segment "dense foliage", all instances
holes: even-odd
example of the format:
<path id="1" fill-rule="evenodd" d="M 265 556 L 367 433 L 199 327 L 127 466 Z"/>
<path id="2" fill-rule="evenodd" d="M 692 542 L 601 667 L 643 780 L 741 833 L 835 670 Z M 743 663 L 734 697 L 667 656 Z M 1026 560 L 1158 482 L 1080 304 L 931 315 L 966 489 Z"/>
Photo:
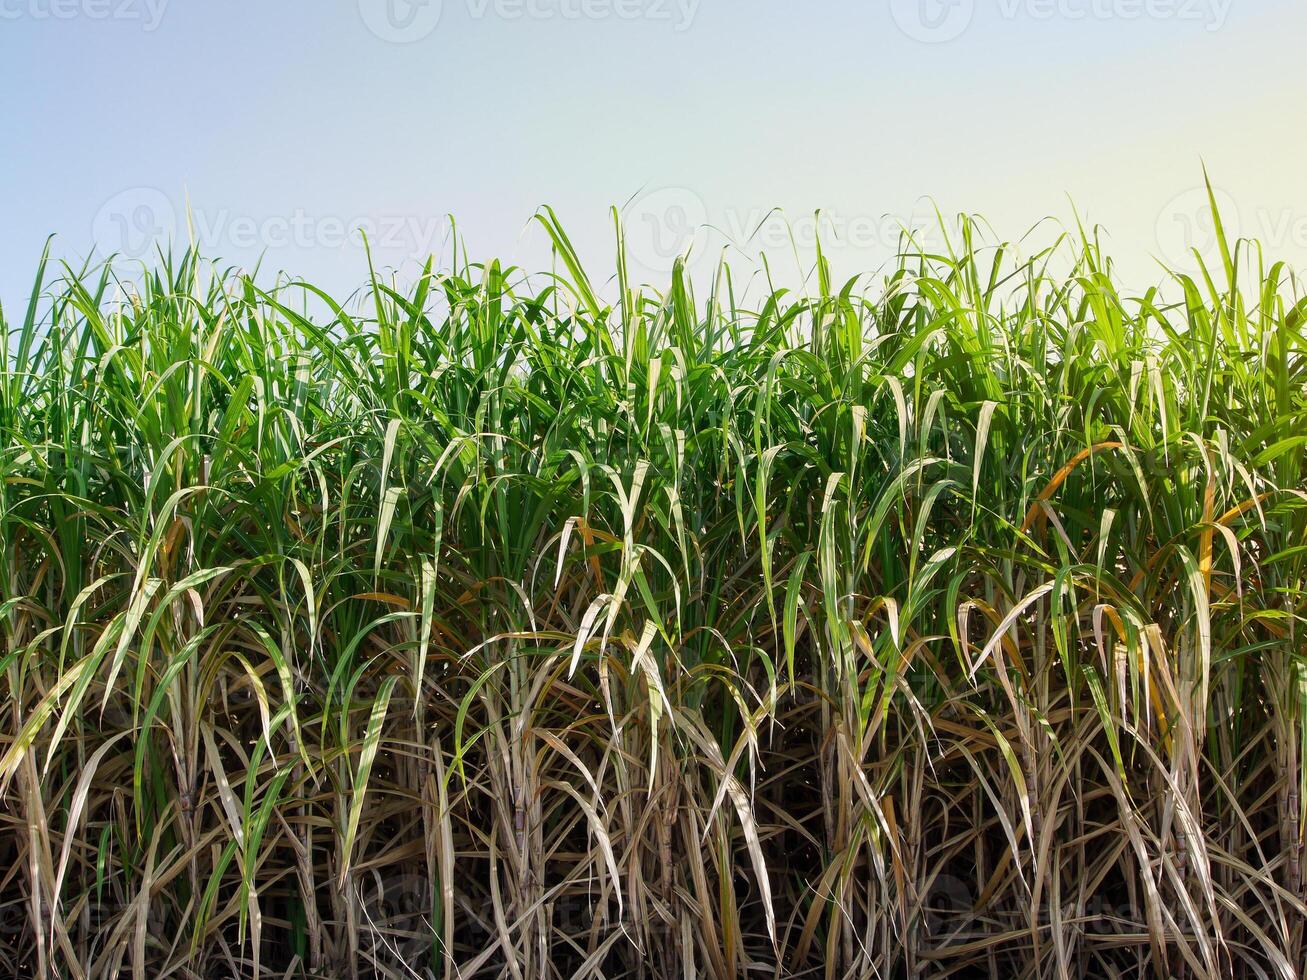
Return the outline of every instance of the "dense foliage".
<path id="1" fill-rule="evenodd" d="M 1302 976 L 1303 920 L 1307 368 L 1304 306 L 1290 271 L 1224 239 L 1208 275 L 1172 277 L 1161 291 L 1123 295 L 1093 236 L 1076 233 L 1023 260 L 962 221 L 935 255 L 906 244 L 894 269 L 840 286 L 819 260 L 807 291 L 742 290 L 725 268 L 696 292 L 679 264 L 665 293 L 629 283 L 621 253 L 613 282 L 591 284 L 552 214 L 543 213 L 563 271 L 547 276 L 464 262 L 401 290 L 377 278 L 344 305 L 303 283 L 265 287 L 184 253 L 130 278 L 125 266 L 41 271 L 27 311 L 5 310 L 0 434 L 0 975 L 81 977 L 514 977 Z"/>

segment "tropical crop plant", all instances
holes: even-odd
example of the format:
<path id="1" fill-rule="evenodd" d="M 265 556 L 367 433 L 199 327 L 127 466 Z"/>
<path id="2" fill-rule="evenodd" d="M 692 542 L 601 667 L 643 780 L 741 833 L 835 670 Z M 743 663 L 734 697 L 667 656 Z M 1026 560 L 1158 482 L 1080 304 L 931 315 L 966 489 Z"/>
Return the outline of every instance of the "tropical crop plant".
<path id="1" fill-rule="evenodd" d="M 1303 865 L 1307 688 L 1307 308 L 1292 270 L 1222 233 L 1217 256 L 1138 295 L 1124 291 L 1094 232 L 1073 228 L 1026 256 L 968 219 L 946 223 L 930 247 L 908 235 L 889 270 L 840 284 L 821 255 L 802 289 L 760 288 L 721 267 L 696 281 L 679 261 L 662 289 L 636 283 L 620 245 L 613 279 L 591 280 L 552 211 L 538 216 L 559 261 L 548 275 L 460 258 L 405 285 L 377 272 L 348 300 L 302 282 L 229 272 L 192 251 L 77 268 L 42 259 L 29 302 L 0 316 L 0 975 L 18 977 L 678 978 L 683 977 L 1301 977 L 1307 968 Z"/>

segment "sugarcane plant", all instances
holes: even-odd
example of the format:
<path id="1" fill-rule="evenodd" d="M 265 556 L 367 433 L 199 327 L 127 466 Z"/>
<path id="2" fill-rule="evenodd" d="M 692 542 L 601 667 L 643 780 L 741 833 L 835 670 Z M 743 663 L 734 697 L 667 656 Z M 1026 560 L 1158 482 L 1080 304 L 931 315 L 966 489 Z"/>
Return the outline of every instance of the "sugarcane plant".
<path id="1" fill-rule="evenodd" d="M 151 263 L 72 266 L 43 257 L 26 308 L 0 312 L 0 975 L 19 977 L 550 977 L 1301 976 L 1307 969 L 1303 932 L 1307 679 L 1307 307 L 1292 269 L 1217 228 L 1219 252 L 1139 295 L 1124 292 L 1095 232 L 1076 225 L 1027 255 L 967 217 L 944 223 L 929 247 L 908 233 L 889 270 L 838 284 L 823 254 L 799 288 L 758 288 L 723 265 L 696 279 L 679 260 L 662 289 L 635 281 L 618 230 L 615 275 L 592 281 L 552 210 L 537 215 L 558 260 L 545 275 L 456 256 L 406 284 L 377 270 L 346 300 L 300 281 L 247 275 L 165 247 Z"/>

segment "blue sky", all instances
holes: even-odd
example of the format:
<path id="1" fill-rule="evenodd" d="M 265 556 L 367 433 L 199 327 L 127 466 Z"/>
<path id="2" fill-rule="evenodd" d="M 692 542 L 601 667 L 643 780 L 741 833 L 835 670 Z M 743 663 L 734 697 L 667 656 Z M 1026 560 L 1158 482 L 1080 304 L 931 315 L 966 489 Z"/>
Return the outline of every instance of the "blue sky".
<path id="1" fill-rule="evenodd" d="M 1071 221 L 1071 199 L 1088 220 L 1105 225 L 1125 279 L 1140 288 L 1161 277 L 1154 255 L 1183 264 L 1187 244 L 1210 245 L 1201 214 L 1201 160 L 1205 160 L 1238 229 L 1267 239 L 1272 253 L 1307 269 L 1307 183 L 1303 180 L 1306 4 L 1287 0 L 495 0 L 0 0 L 0 118 L 7 146 L 0 159 L 0 297 L 9 309 L 25 297 L 45 236 L 54 233 L 56 254 L 74 260 L 113 250 L 145 255 L 154 236 L 196 237 L 207 253 L 241 266 L 285 270 L 345 293 L 367 276 L 357 228 L 370 230 L 378 262 L 410 276 L 428 250 L 447 257 L 449 213 L 474 255 L 538 266 L 547 261 L 545 237 L 528 222 L 540 204 L 554 205 L 591 268 L 611 268 L 611 205 L 624 207 L 638 274 L 656 282 L 687 244 L 709 259 L 730 242 L 742 263 L 764 246 L 778 263 L 806 267 L 818 208 L 838 273 L 872 270 L 890 255 L 898 227 L 926 224 L 933 209 L 982 213 L 1002 238 L 1017 238 L 1044 216 Z"/>

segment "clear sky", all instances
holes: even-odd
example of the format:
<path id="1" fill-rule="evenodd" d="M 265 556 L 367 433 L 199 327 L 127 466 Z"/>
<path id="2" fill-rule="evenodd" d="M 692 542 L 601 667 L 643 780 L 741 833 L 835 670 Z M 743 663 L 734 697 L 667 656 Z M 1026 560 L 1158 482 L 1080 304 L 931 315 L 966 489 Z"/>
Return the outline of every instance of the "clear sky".
<path id="1" fill-rule="evenodd" d="M 1186 242 L 1208 247 L 1199 164 L 1205 159 L 1235 227 L 1266 240 L 1272 253 L 1307 269 L 1306 3 L 1298 0 L 229 0 L 0 0 L 0 300 L 11 310 L 25 297 L 45 235 L 55 233 L 55 253 L 73 260 L 114 250 L 141 255 L 155 235 L 195 236 L 213 257 L 294 273 L 344 293 L 367 276 L 356 227 L 370 228 L 379 264 L 412 273 L 421 254 L 448 255 L 446 215 L 453 214 L 472 253 L 539 267 L 548 254 L 543 234 L 528 221 L 540 204 L 553 204 L 591 267 L 605 274 L 612 267 L 610 204 L 625 207 L 637 273 L 655 283 L 686 243 L 709 257 L 730 241 L 796 264 L 773 207 L 788 219 L 806 262 L 815 209 L 823 209 L 837 273 L 874 269 L 890 254 L 899 224 L 921 225 L 933 208 L 981 213 L 1002 237 L 1017 238 L 1044 216 L 1071 222 L 1072 207 L 1106 228 L 1127 282 L 1140 288 L 1162 277 L 1153 255 L 1183 264 Z"/>

